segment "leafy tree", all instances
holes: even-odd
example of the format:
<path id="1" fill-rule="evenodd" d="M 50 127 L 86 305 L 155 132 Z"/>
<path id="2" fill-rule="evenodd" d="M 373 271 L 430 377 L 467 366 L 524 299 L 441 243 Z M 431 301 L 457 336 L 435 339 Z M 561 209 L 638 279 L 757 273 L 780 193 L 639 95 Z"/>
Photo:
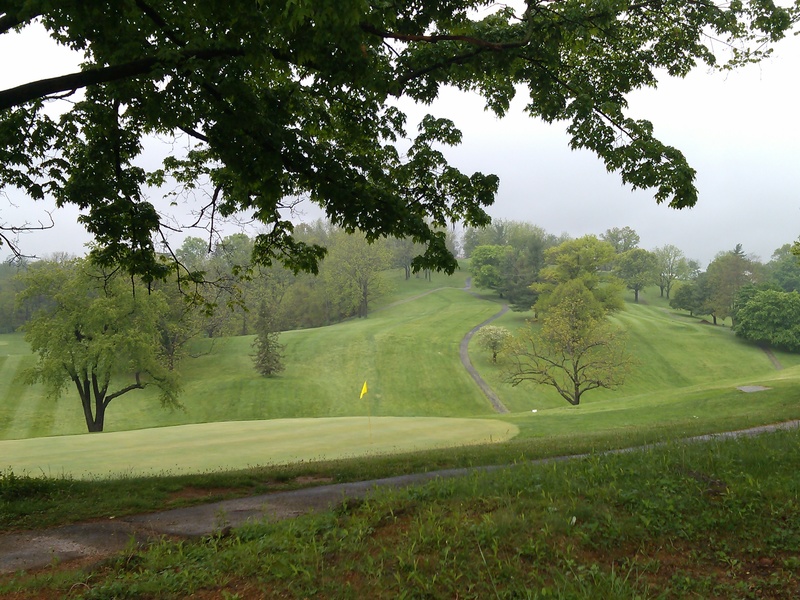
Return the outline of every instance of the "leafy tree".
<path id="1" fill-rule="evenodd" d="M 504 349 L 512 337 L 511 332 L 506 328 L 497 326 L 487 325 L 478 330 L 476 336 L 476 340 L 479 346 L 491 352 L 492 354 L 492 362 L 496 364 L 498 354 Z"/>
<path id="2" fill-rule="evenodd" d="M 274 313 L 265 300 L 262 300 L 259 307 L 257 320 L 255 325 L 256 335 L 253 345 L 255 352 L 253 359 L 256 370 L 265 377 L 270 377 L 284 370 L 283 355 L 285 348 L 279 341 L 279 333 L 275 327 Z"/>
<path id="3" fill-rule="evenodd" d="M 509 221 L 502 219 L 493 219 L 491 223 L 483 227 L 468 227 L 464 232 L 462 245 L 465 257 L 471 258 L 475 249 L 480 246 L 505 246 L 509 245 L 508 229 L 509 229 Z"/>
<path id="4" fill-rule="evenodd" d="M 546 279 L 561 283 L 580 278 L 585 279 L 598 279 L 602 268 L 613 261 L 615 257 L 615 250 L 610 243 L 603 241 L 592 235 L 587 235 L 580 238 L 566 241 L 555 247 L 548 249 L 545 256 L 547 263 L 543 275 Z"/>
<path id="5" fill-rule="evenodd" d="M 680 249 L 673 245 L 668 244 L 653 250 L 657 260 L 657 273 L 656 282 L 660 289 L 660 296 L 670 299 L 670 293 L 675 282 L 679 280 L 684 280 L 689 278 L 689 266 L 684 254 Z"/>
<path id="6" fill-rule="evenodd" d="M 511 258 L 513 251 L 510 246 L 486 245 L 476 247 L 471 254 L 470 263 L 470 271 L 474 285 L 481 288 L 497 290 L 502 298 L 506 285 L 505 273 L 508 262 Z"/>
<path id="7" fill-rule="evenodd" d="M 692 259 L 688 259 L 687 262 L 688 276 L 688 280 L 695 280 L 700 275 L 701 271 L 701 265 L 698 260 Z"/>
<path id="8" fill-rule="evenodd" d="M 707 272 L 702 272 L 693 280 L 683 284 L 678 288 L 670 302 L 671 308 L 687 310 L 692 316 L 708 315 L 712 317 L 713 324 L 717 326 L 717 317 L 724 318 L 731 313 L 720 314 L 719 306 L 714 299 L 714 289 L 712 280 Z"/>
<path id="9" fill-rule="evenodd" d="M 734 317 L 736 295 L 740 289 L 746 285 L 759 283 L 761 279 L 761 264 L 756 260 L 745 255 L 740 243 L 731 251 L 719 253 L 710 264 L 706 272 L 710 293 L 708 297 L 708 313 L 714 315 L 716 325 L 716 318 Z"/>
<path id="10" fill-rule="evenodd" d="M 192 272 L 204 272 L 208 265 L 208 260 L 212 250 L 211 245 L 203 239 L 193 236 L 189 236 L 184 239 L 182 244 L 176 251 L 176 258 L 183 264 L 187 271 Z"/>
<path id="11" fill-rule="evenodd" d="M 508 258 L 504 271 L 505 282 L 504 287 L 505 295 L 512 310 L 519 311 L 527 311 L 531 309 L 538 299 L 538 293 L 530 286 L 541 279 L 541 270 L 545 265 L 545 253 L 547 249 L 556 246 L 564 241 L 564 237 L 558 237 L 548 233 L 540 227 L 526 223 L 510 222 L 508 240 L 512 250 L 512 255 Z"/>
<path id="12" fill-rule="evenodd" d="M 750 341 L 794 352 L 800 352 L 800 293 L 771 290 L 756 291 L 748 301 L 737 310 L 737 321 L 735 327 L 735 331 L 737 335 Z"/>
<path id="13" fill-rule="evenodd" d="M 475 246 L 472 250 L 470 265 L 472 276 L 477 286 L 495 290 L 506 299 L 513 310 L 520 311 L 529 311 L 537 300 L 538 294 L 530 286 L 540 279 L 540 272 L 545 263 L 545 250 L 556 245 L 564 240 L 550 234 L 540 227 L 524 222 L 499 220 L 483 230 L 470 229 L 467 233 L 473 232 L 473 238 L 499 240 L 505 243 L 497 245 L 490 244 Z"/>
<path id="14" fill-rule="evenodd" d="M 767 263 L 765 271 L 768 280 L 776 285 L 784 291 L 800 291 L 800 259 L 793 253 L 791 244 L 786 244 L 774 251 L 769 263 Z"/>
<path id="15" fill-rule="evenodd" d="M 23 261 L 16 265 L 7 263 L 0 265 L 0 333 L 10 333 L 16 331 L 28 318 L 29 307 L 18 304 L 15 300 L 24 286 L 18 276 L 27 266 Z"/>
<path id="16" fill-rule="evenodd" d="M 177 406 L 178 385 L 176 372 L 170 369 L 160 344 L 159 318 L 169 310 L 161 292 L 133 293 L 124 277 L 99 271 L 82 259 L 66 263 L 50 263 L 28 271 L 24 277 L 25 289 L 20 295 L 20 301 L 44 297 L 50 300 L 49 306 L 37 311 L 24 327 L 25 337 L 38 357 L 37 363 L 28 373 L 28 382 L 42 382 L 54 397 L 59 397 L 70 383 L 75 384 L 89 432 L 103 431 L 107 406 L 115 399 L 134 390 L 156 385 L 161 391 L 161 401 L 164 406 Z"/>
<path id="17" fill-rule="evenodd" d="M 420 250 L 411 238 L 396 238 L 389 241 L 388 246 L 391 257 L 391 267 L 399 267 L 404 270 L 405 280 L 410 280 L 412 272 L 412 264 L 413 258 L 419 254 Z"/>
<path id="18" fill-rule="evenodd" d="M 365 238 L 339 231 L 334 235 L 330 248 L 330 252 L 324 263 L 323 275 L 334 303 L 338 304 L 345 316 L 356 315 L 360 318 L 368 317 L 369 303 L 386 292 L 387 286 L 381 273 L 389 266 L 389 252 L 385 244 L 378 241 L 369 243 Z"/>
<path id="19" fill-rule="evenodd" d="M 606 320 L 604 307 L 581 282 L 577 279 L 559 285 L 553 295 L 552 304 L 538 332 L 530 327 L 510 350 L 513 366 L 507 376 L 509 382 L 515 386 L 527 381 L 554 387 L 563 398 L 573 405 L 578 406 L 584 393 L 599 388 L 615 389 L 622 384 L 632 362 L 625 350 L 625 338 L 620 329 L 613 326 Z"/>
<path id="20" fill-rule="evenodd" d="M 540 272 L 541 283 L 534 284 L 533 288 L 540 294 L 536 304 L 536 311 L 546 312 L 553 301 L 551 294 L 558 285 L 578 279 L 607 310 L 620 310 L 624 305 L 622 297 L 623 285 L 621 281 L 603 270 L 608 264 L 612 263 L 616 255 L 612 245 L 592 235 L 588 235 L 572 240 L 568 240 L 554 247 L 548 249 L 545 253 L 546 266 Z"/>
<path id="21" fill-rule="evenodd" d="M 644 86 L 657 87 L 659 73 L 683 77 L 698 63 L 717 64 L 716 47 L 733 48 L 732 65 L 759 59 L 794 26 L 798 10 L 759 0 L 698 6 L 685 0 L 633 3 L 529 2 L 519 11 L 501 4 L 487 10 L 485 0 L 366 2 L 343 0 L 335 4 L 290 1 L 258 2 L 235 0 L 178 3 L 154 0 L 55 3 L 25 0 L 8 0 L 0 13 L 0 35 L 11 36 L 40 22 L 53 39 L 84 55 L 80 71 L 0 90 L 0 185 L 19 188 L 34 199 L 52 196 L 59 205 L 75 204 L 84 210 L 80 220 L 96 238 L 92 256 L 103 265 L 119 265 L 148 282 L 170 271 L 155 248 L 166 225 L 145 193 L 145 186 L 173 181 L 191 196 L 207 181 L 209 201 L 197 209 L 203 225 L 215 230 L 219 220 L 243 211 L 266 225 L 254 244 L 254 262 L 268 265 L 277 260 L 292 269 L 315 271 L 324 249 L 298 241 L 282 212 L 304 194 L 323 207 L 330 221 L 348 231 L 361 230 L 371 241 L 384 236 L 409 236 L 427 247 L 417 267 L 455 269 L 458 264 L 435 229 L 459 220 L 472 227 L 490 222 L 484 208 L 493 201 L 499 181 L 492 175 L 462 173 L 448 164 L 439 146 L 460 144 L 461 134 L 449 120 L 426 116 L 408 147 L 404 113 L 397 106 L 397 98 L 429 103 L 445 85 L 478 92 L 496 114 L 503 115 L 520 88 L 530 97 L 525 111 L 548 122 L 566 121 L 571 147 L 589 149 L 633 188 L 654 188 L 655 201 L 682 208 L 696 203 L 695 173 L 679 151 L 656 140 L 651 123 L 627 116 L 627 94 Z M 191 149 L 149 170 L 140 159 L 146 135 L 191 139 Z M 13 226 L 0 223 L 0 238 L 8 245 Z"/>
<path id="22" fill-rule="evenodd" d="M 638 247 L 640 242 L 640 238 L 636 231 L 626 225 L 625 227 L 621 228 L 616 227 L 608 229 L 605 233 L 600 235 L 600 239 L 611 244 L 617 254 L 621 254 Z"/>
<path id="23" fill-rule="evenodd" d="M 635 297 L 635 303 L 639 301 L 639 291 L 656 280 L 656 271 L 658 267 L 658 259 L 654 254 L 646 250 L 638 248 L 635 248 L 619 254 L 616 260 L 615 274 L 624 281 L 625 285 L 630 289 L 634 291 Z"/>
<path id="24" fill-rule="evenodd" d="M 705 302 L 700 293 L 700 286 L 693 282 L 679 286 L 675 292 L 669 303 L 671 308 L 682 310 L 687 310 L 693 316 L 699 314 L 703 314 L 702 312 L 705 306 Z"/>

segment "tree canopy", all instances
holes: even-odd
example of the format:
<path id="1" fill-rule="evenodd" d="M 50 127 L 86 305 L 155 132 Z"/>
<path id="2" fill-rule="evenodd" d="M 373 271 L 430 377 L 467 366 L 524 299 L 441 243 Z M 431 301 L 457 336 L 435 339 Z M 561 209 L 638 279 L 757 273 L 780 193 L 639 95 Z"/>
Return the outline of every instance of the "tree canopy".
<path id="1" fill-rule="evenodd" d="M 800 351 L 800 293 L 771 290 L 762 290 L 753 292 L 752 296 L 737 312 L 736 334 L 741 337 L 750 341 L 794 352 Z"/>
<path id="2" fill-rule="evenodd" d="M 656 281 L 658 264 L 658 260 L 655 254 L 646 250 L 639 248 L 633 248 L 618 255 L 615 266 L 615 272 L 617 276 L 623 280 L 628 288 L 634 291 L 635 297 L 635 302 L 639 302 L 639 292 L 645 287 Z"/>
<path id="3" fill-rule="evenodd" d="M 342 0 L 338 2 L 224 0 L 183 3 L 168 0 L 76 1 L 8 0 L 0 11 L 0 35 L 9 35 L 40 22 L 55 41 L 84 55 L 79 71 L 0 90 L 0 188 L 18 188 L 35 200 L 52 196 L 58 205 L 73 204 L 83 209 L 81 220 L 96 241 L 91 255 L 102 265 L 117 264 L 148 281 L 163 276 L 175 263 L 160 259 L 170 253 L 164 232 L 173 226 L 148 198 L 152 190 L 177 187 L 206 200 L 196 203 L 197 225 L 214 231 L 217 219 L 241 213 L 265 225 L 254 246 L 254 261 L 315 272 L 324 248 L 295 240 L 287 211 L 303 196 L 322 206 L 329 220 L 349 231 L 360 229 L 372 240 L 385 236 L 408 236 L 426 247 L 414 267 L 454 269 L 457 265 L 438 228 L 454 221 L 480 226 L 490 221 L 484 209 L 492 202 L 499 183 L 495 175 L 462 172 L 448 164 L 440 146 L 461 143 L 461 134 L 452 121 L 428 115 L 411 135 L 397 98 L 428 103 L 447 85 L 482 94 L 489 109 L 502 116 L 518 90 L 528 94 L 527 113 L 549 122 L 566 121 L 571 147 L 590 149 L 634 188 L 653 188 L 656 201 L 678 208 L 696 204 L 695 173 L 681 152 L 655 139 L 651 122 L 627 116 L 626 94 L 644 86 L 656 87 L 658 72 L 682 77 L 698 64 L 739 63 L 760 58 L 796 24 L 799 7 L 779 8 L 769 0 L 724 3 L 659 0 L 608 2 L 530 0 L 518 9 L 484 0 L 453 0 L 442 2 Z M 166 139 L 184 137 L 183 150 L 149 169 L 140 158 L 147 138 L 156 135 Z M 25 225 L 0 221 L 0 239 L 13 246 L 13 233 Z M 733 49 L 721 62 L 715 48 Z"/>

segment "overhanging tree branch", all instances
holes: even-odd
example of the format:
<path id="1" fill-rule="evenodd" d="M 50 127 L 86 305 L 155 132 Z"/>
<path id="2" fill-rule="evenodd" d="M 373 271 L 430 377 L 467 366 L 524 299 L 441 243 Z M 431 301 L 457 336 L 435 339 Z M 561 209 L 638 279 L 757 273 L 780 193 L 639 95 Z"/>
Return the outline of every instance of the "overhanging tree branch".
<path id="1" fill-rule="evenodd" d="M 22 17 L 18 15 L 13 15 L 9 13 L 0 14 L 0 34 L 6 33 L 12 29 L 18 26 L 28 22 L 39 16 L 37 13 L 26 15 Z"/>
<path id="2" fill-rule="evenodd" d="M 54 94 L 72 91 L 93 85 L 134 78 L 151 73 L 160 67 L 178 67 L 190 60 L 209 60 L 242 56 L 245 51 L 235 48 L 226 48 L 222 49 L 206 49 L 181 52 L 177 61 L 167 61 L 159 57 L 148 57 L 122 64 L 90 69 L 53 78 L 44 79 L 0 91 L 0 111 Z"/>

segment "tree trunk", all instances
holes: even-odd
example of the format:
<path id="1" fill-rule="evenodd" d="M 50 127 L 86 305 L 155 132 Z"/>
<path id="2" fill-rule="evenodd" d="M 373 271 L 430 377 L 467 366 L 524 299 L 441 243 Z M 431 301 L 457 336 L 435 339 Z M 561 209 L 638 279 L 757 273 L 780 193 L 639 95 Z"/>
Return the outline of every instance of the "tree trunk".
<path id="1" fill-rule="evenodd" d="M 95 409 L 93 415 L 92 406 L 92 387 L 89 379 L 86 375 L 85 377 L 71 376 L 78 390 L 83 410 L 85 420 L 88 432 L 102 432 L 104 427 L 104 414 L 105 410 L 104 397 L 95 397 Z"/>
<path id="2" fill-rule="evenodd" d="M 638 288 L 634 288 L 635 296 L 635 303 L 638 303 L 639 301 L 639 288 L 637 287 Z"/>

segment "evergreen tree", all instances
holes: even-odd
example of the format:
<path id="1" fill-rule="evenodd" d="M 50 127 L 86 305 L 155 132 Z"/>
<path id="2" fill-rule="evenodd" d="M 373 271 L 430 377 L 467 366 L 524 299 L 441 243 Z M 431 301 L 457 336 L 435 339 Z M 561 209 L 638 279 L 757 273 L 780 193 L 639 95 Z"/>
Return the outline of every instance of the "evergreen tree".
<path id="1" fill-rule="evenodd" d="M 253 345 L 255 352 L 253 359 L 256 370 L 265 377 L 270 377 L 284 370 L 283 357 L 285 346 L 279 342 L 279 332 L 275 331 L 273 313 L 266 301 L 262 300 L 259 307 L 258 314 L 255 326 L 257 333 Z"/>

